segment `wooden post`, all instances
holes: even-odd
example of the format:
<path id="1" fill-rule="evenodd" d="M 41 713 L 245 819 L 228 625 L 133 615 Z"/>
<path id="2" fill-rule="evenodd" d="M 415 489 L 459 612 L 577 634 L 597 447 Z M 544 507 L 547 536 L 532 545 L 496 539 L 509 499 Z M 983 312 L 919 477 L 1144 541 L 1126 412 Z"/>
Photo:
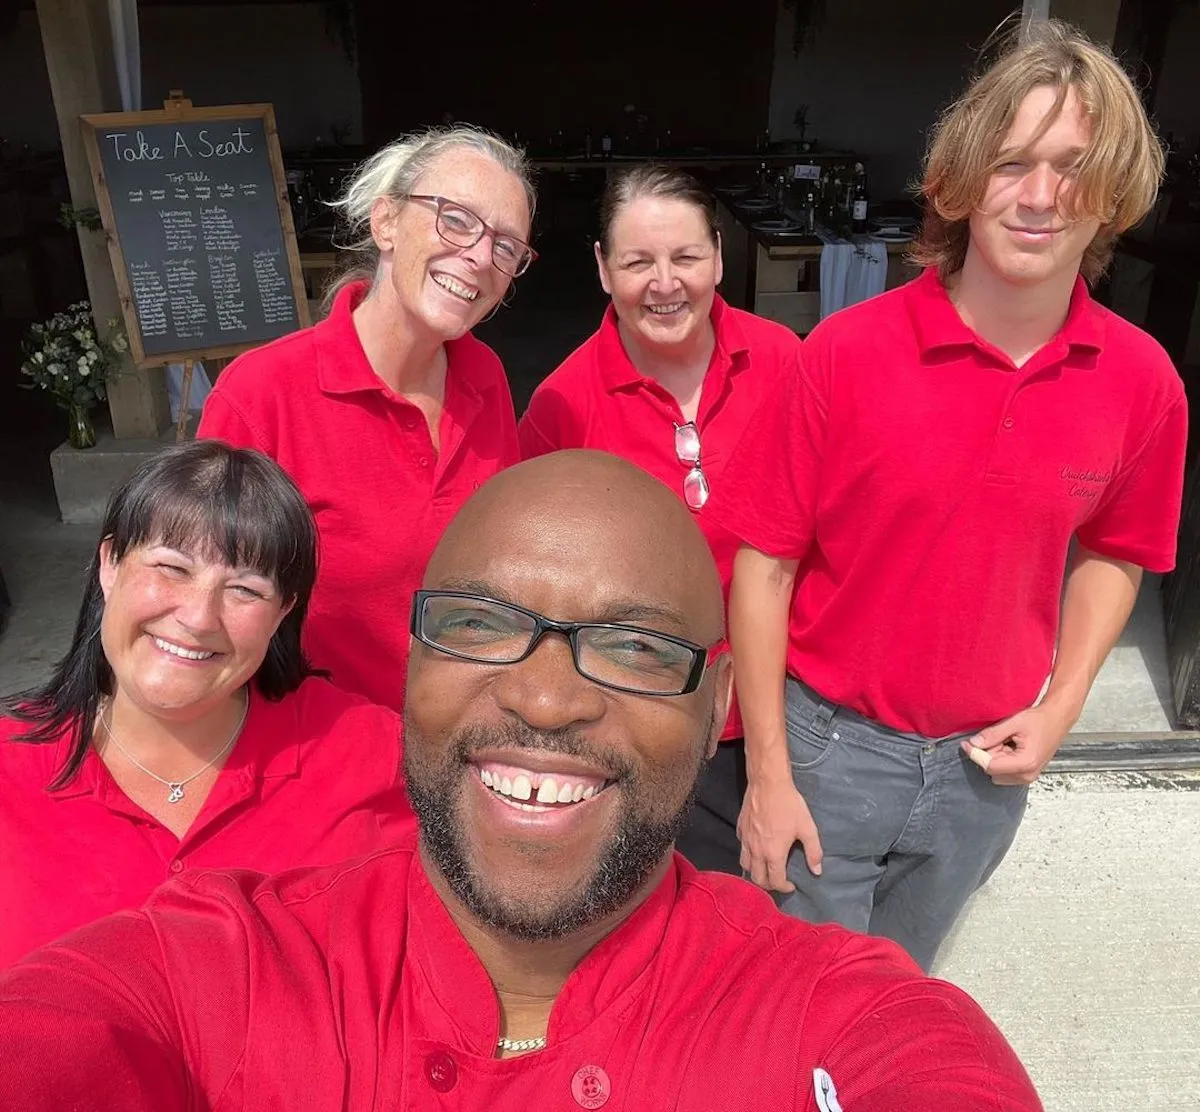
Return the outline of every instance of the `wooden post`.
<path id="1" fill-rule="evenodd" d="M 176 443 L 181 443 L 185 438 L 189 421 L 190 395 L 194 369 L 194 361 L 190 358 L 183 361 L 183 373 L 180 391 L 179 411 L 176 429 Z"/>
<path id="2" fill-rule="evenodd" d="M 1060 19 L 1076 27 L 1098 43 L 1109 46 L 1113 46 L 1122 0 L 1023 0 L 1022 19 L 1023 24 L 1051 18 Z"/>
<path id="3" fill-rule="evenodd" d="M 72 204 L 77 209 L 96 207 L 96 199 L 79 121 L 81 114 L 119 110 L 120 106 L 107 0 L 36 0 L 36 7 L 64 155 Z M 137 371 L 126 357 L 121 374 L 111 382 L 107 392 L 115 435 L 119 438 L 156 437 L 171 423 L 164 373 L 160 368 Z M 121 317 L 118 294 L 103 233 L 79 229 L 78 233 L 89 297 L 98 328 L 103 332 L 109 319 Z"/>
<path id="4" fill-rule="evenodd" d="M 1046 20 L 1050 15 L 1051 0 L 1023 0 L 1022 19 L 1022 24 Z"/>

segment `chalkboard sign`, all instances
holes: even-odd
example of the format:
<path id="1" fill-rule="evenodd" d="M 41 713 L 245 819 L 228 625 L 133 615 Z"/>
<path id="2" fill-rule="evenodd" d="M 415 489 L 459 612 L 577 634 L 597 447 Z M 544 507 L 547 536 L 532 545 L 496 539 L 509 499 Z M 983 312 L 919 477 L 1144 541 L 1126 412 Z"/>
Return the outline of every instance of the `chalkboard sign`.
<path id="1" fill-rule="evenodd" d="M 230 356 L 308 325 L 309 316 L 272 108 L 266 104 L 197 109 L 176 96 L 159 111 L 82 116 L 86 144 L 134 360 L 144 366 L 197 358 Z"/>

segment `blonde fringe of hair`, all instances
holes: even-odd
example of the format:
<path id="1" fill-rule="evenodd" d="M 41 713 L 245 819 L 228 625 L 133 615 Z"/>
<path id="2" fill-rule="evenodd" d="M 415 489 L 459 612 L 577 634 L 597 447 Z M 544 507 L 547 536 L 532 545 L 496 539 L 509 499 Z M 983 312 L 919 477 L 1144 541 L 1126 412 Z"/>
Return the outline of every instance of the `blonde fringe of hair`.
<path id="1" fill-rule="evenodd" d="M 1001 146 L 1026 95 L 1038 86 L 1057 89 L 1057 102 L 1030 143 L 1036 143 L 1056 119 L 1071 88 L 1091 123 L 1091 141 L 1077 168 L 1071 193 L 1063 199 L 1062 212 L 1068 219 L 1097 219 L 1101 227 L 1084 255 L 1080 271 L 1089 283 L 1096 282 L 1110 263 L 1115 239 L 1142 219 L 1153 206 L 1164 167 L 1164 154 L 1132 82 L 1110 52 L 1064 22 L 1046 19 L 1006 33 L 998 60 L 972 82 L 966 93 L 947 109 L 932 132 L 920 189 L 927 205 L 921 231 L 909 255 L 920 266 L 935 266 L 943 280 L 962 268 L 969 240 L 969 218 L 983 200 L 989 179 L 1002 160 Z"/>
<path id="2" fill-rule="evenodd" d="M 531 166 L 523 152 L 492 133 L 470 125 L 456 125 L 447 127 L 433 127 L 404 135 L 381 149 L 358 168 L 346 185 L 343 194 L 330 205 L 338 212 L 340 231 L 334 245 L 348 261 L 324 291 L 321 310 L 327 313 L 339 291 L 352 282 L 374 279 L 379 263 L 379 250 L 371 234 L 371 211 L 376 199 L 384 197 L 402 201 L 412 193 L 420 177 L 443 155 L 453 150 L 469 150 L 489 158 L 518 178 L 524 187 L 532 218 L 536 202 Z"/>

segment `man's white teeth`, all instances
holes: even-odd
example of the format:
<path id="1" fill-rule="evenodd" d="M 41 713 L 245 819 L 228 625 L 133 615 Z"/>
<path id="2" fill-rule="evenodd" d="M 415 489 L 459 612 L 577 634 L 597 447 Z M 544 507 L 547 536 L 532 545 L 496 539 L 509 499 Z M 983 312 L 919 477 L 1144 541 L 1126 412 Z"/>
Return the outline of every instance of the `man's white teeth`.
<path id="1" fill-rule="evenodd" d="M 667 305 L 650 304 L 645 307 L 652 313 L 658 315 L 667 315 L 676 312 L 684 306 L 684 302 Z"/>
<path id="2" fill-rule="evenodd" d="M 577 803 L 595 796 L 602 788 L 581 783 L 574 783 L 565 779 L 561 780 L 548 776 L 542 777 L 535 796 L 532 780 L 528 776 L 520 774 L 513 778 L 492 773 L 487 769 L 480 769 L 479 773 L 483 784 L 502 796 L 518 801 L 536 800 L 537 804 L 562 804 Z M 542 809 L 523 805 L 522 809 L 535 810 Z"/>
<path id="3" fill-rule="evenodd" d="M 432 276 L 435 283 L 457 296 L 472 303 L 478 296 L 480 292 L 464 285 L 449 275 L 443 274 L 436 274 Z"/>
<path id="4" fill-rule="evenodd" d="M 152 638 L 156 646 L 161 650 L 184 659 L 200 661 L 213 657 L 216 653 L 209 651 L 196 651 L 188 650 L 156 637 Z"/>

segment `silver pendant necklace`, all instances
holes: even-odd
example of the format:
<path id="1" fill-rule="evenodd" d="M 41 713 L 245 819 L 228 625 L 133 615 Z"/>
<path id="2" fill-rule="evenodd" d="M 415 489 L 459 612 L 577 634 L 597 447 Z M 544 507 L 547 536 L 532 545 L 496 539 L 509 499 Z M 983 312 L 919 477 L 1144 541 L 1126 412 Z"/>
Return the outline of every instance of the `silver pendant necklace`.
<path id="1" fill-rule="evenodd" d="M 172 804 L 178 803 L 185 798 L 184 788 L 189 784 L 211 768 L 230 751 L 240 736 L 246 720 L 250 700 L 248 691 L 245 702 L 238 724 L 227 742 L 207 763 L 195 772 L 180 780 L 169 780 L 160 776 L 145 766 L 124 747 L 112 731 L 110 723 L 112 711 L 111 700 L 106 708 L 108 716 L 102 711 L 100 721 L 106 735 L 127 760 L 140 771 L 168 789 L 166 802 Z"/>

